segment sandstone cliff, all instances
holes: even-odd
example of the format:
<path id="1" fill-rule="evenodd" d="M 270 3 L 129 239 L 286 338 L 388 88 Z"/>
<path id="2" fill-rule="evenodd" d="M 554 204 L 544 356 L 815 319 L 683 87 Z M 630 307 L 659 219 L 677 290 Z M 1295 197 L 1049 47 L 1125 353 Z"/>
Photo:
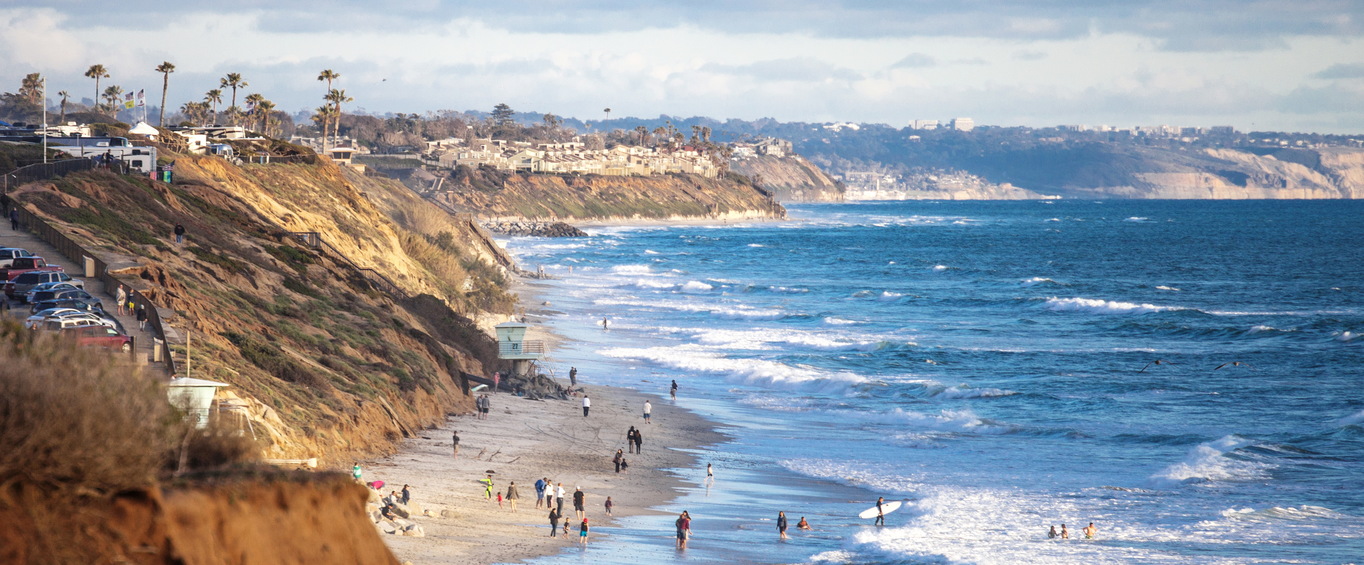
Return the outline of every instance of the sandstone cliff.
<path id="1" fill-rule="evenodd" d="M 465 374 L 486 375 L 503 368 L 496 358 L 496 343 L 472 321 L 490 322 L 512 310 L 515 299 L 506 292 L 505 271 L 511 262 L 478 226 L 446 214 L 393 181 L 355 175 L 328 164 L 233 165 L 217 158 L 170 154 L 176 161 L 174 185 L 94 171 L 29 185 L 12 197 L 106 260 L 124 280 L 154 300 L 176 335 L 168 335 L 183 360 L 186 335 L 192 336 L 193 376 L 229 383 L 228 393 L 241 399 L 266 457 L 321 457 L 325 465 L 391 451 L 397 440 L 471 407 Z M 188 227 L 187 242 L 177 245 L 170 234 L 175 223 Z M 305 241 L 291 233 L 317 234 Z"/>
<path id="2" fill-rule="evenodd" d="M 844 188 L 812 163 L 800 156 L 778 157 L 760 155 L 731 161 L 731 171 L 751 178 L 780 201 L 813 202 L 840 202 L 844 200 Z"/>
<path id="3" fill-rule="evenodd" d="M 460 166 L 450 180 L 441 184 L 439 190 L 425 192 L 427 196 L 457 211 L 472 213 L 493 221 L 523 219 L 542 221 L 563 220 L 590 220 L 757 219 L 784 217 L 785 211 L 775 200 L 736 174 L 715 180 L 685 173 L 640 177 L 548 175 L 544 174 L 516 174 L 484 168 L 472 169 Z"/>

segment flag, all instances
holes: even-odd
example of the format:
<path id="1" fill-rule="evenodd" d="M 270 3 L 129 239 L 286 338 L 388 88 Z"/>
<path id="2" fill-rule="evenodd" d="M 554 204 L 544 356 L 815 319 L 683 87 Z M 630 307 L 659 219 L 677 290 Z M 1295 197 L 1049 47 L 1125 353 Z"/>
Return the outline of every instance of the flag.
<path id="1" fill-rule="evenodd" d="M 134 93 L 130 92 L 126 94 L 124 105 L 123 103 L 125 109 L 131 109 L 135 107 Z"/>
<path id="2" fill-rule="evenodd" d="M 137 106 L 146 107 L 145 91 L 144 89 L 140 89 L 137 93 Z"/>

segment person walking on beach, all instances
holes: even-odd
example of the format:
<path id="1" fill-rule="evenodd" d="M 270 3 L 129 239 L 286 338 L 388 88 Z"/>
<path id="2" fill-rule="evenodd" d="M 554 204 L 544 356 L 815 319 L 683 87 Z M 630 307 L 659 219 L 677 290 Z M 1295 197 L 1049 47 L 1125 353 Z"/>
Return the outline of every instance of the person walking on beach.
<path id="1" fill-rule="evenodd" d="M 583 416 L 587 417 L 589 413 L 591 405 L 590 398 L 585 394 L 583 398 L 582 404 Z"/>
<path id="2" fill-rule="evenodd" d="M 183 225 L 177 223 L 174 228 L 173 232 L 175 236 L 176 241 L 177 245 L 183 243 L 186 229 Z"/>
<path id="3" fill-rule="evenodd" d="M 410 487 L 408 484 L 404 484 L 401 490 L 400 497 L 401 503 L 404 505 L 408 505 L 411 500 L 411 496 Z"/>
<path id="4" fill-rule="evenodd" d="M 618 448 L 613 459 L 614 464 L 616 473 L 620 473 L 621 469 L 621 462 L 623 458 L 622 450 Z"/>
<path id="5" fill-rule="evenodd" d="M 651 413 L 652 409 L 651 402 L 647 399 L 644 405 L 643 417 L 647 425 L 651 423 Z"/>
<path id="6" fill-rule="evenodd" d="M 579 543 L 583 545 L 587 543 L 588 538 L 589 526 L 587 518 L 582 518 L 580 528 L 579 539 Z"/>
<path id="7" fill-rule="evenodd" d="M 117 304 L 117 311 L 118 315 L 123 315 L 126 313 L 125 306 L 128 298 L 126 288 L 121 283 L 117 288 L 115 296 Z"/>
<path id="8" fill-rule="evenodd" d="M 635 453 L 638 454 L 642 453 L 642 430 L 636 430 L 634 438 L 635 448 Z"/>
<path id="9" fill-rule="evenodd" d="M 675 402 L 678 388 L 678 385 L 676 381 L 672 379 L 671 383 L 670 394 L 672 400 Z"/>
<path id="10" fill-rule="evenodd" d="M 358 483 L 363 483 L 362 478 L 362 469 L 359 463 L 355 462 L 351 471 L 353 479 Z"/>
<path id="11" fill-rule="evenodd" d="M 514 481 L 511 481 L 507 490 L 506 498 L 509 502 L 511 510 L 514 514 L 517 510 L 517 502 L 519 499 L 519 493 Z"/>
<path id="12" fill-rule="evenodd" d="M 573 500 L 575 512 L 578 518 L 585 518 L 585 494 L 581 489 L 581 487 L 576 487 L 575 492 L 573 496 Z"/>
<path id="13" fill-rule="evenodd" d="M 576 374 L 577 376 L 577 371 L 576 367 L 571 367 L 569 372 L 570 384 L 571 387 L 577 387 L 577 381 Z"/>
<path id="14" fill-rule="evenodd" d="M 494 484 L 491 473 L 489 474 L 483 479 L 478 480 L 485 485 L 485 500 L 491 501 L 493 497 Z"/>
<path id="15" fill-rule="evenodd" d="M 1082 530 L 1084 534 L 1085 539 L 1093 539 L 1097 533 L 1097 529 L 1092 521 L 1090 522 L 1087 527 Z"/>
<path id="16" fill-rule="evenodd" d="M 635 451 L 634 441 L 636 430 L 634 426 L 631 426 L 627 432 L 626 436 L 626 440 L 628 452 L 633 454 Z"/>
<path id="17" fill-rule="evenodd" d="M 879 496 L 876 504 L 877 512 L 877 516 L 875 520 L 874 525 L 880 526 L 884 526 L 884 509 L 883 511 L 884 498 Z"/>
<path id="18" fill-rule="evenodd" d="M 710 487 L 714 485 L 714 476 L 712 464 L 708 463 L 707 466 L 706 473 L 705 486 Z"/>
<path id="19" fill-rule="evenodd" d="M 612 499 L 609 495 L 604 502 L 605 513 L 608 517 L 612 516 L 612 512 L 613 504 Z"/>
<path id="20" fill-rule="evenodd" d="M 548 517 L 551 526 L 550 531 L 550 537 L 557 537 L 558 523 L 560 519 L 560 513 L 552 507 L 549 512 Z"/>
<path id="21" fill-rule="evenodd" d="M 690 531 L 691 519 L 687 511 L 683 511 L 675 524 L 677 528 L 677 549 L 686 549 L 687 542 L 690 536 Z"/>
<path id="22" fill-rule="evenodd" d="M 787 540 L 787 519 L 784 514 L 784 511 L 779 511 L 779 515 L 777 519 L 777 528 L 779 532 L 781 540 Z"/>
<path id="23" fill-rule="evenodd" d="M 457 430 L 453 430 L 452 433 L 452 445 L 453 455 L 454 459 L 457 459 L 458 455 L 460 439 Z"/>

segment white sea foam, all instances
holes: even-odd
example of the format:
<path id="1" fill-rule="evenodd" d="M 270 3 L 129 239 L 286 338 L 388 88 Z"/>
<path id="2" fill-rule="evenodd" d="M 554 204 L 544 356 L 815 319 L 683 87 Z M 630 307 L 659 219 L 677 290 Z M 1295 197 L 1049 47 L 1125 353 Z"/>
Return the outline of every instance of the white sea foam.
<path id="1" fill-rule="evenodd" d="M 765 329 L 752 330 L 714 329 L 694 330 L 693 338 L 699 343 L 737 349 L 770 349 L 772 345 L 792 345 L 802 349 L 810 349 L 824 351 L 874 351 L 894 344 L 871 337 L 864 339 L 848 339 L 846 335 L 834 337 L 806 331 L 790 329 Z M 903 345 L 914 345 L 911 341 Z"/>
<path id="2" fill-rule="evenodd" d="M 689 281 L 681 286 L 680 289 L 685 292 L 701 292 L 713 290 L 714 286 L 698 281 Z"/>
<path id="3" fill-rule="evenodd" d="M 1271 507 L 1262 509 L 1246 508 L 1238 508 L 1227 509 L 1221 512 L 1222 516 L 1233 520 L 1244 521 L 1271 522 L 1288 521 L 1301 521 L 1325 519 L 1332 520 L 1349 518 L 1345 515 L 1325 507 L 1306 505 L 1300 505 L 1292 507 Z"/>
<path id="4" fill-rule="evenodd" d="M 757 243 L 751 243 L 747 245 L 747 246 L 751 248 L 762 248 L 766 247 L 766 245 Z"/>
<path id="5" fill-rule="evenodd" d="M 1236 435 L 1229 435 L 1215 441 L 1203 443 L 1190 450 L 1184 461 L 1174 464 L 1151 476 L 1152 485 L 1161 488 L 1172 488 L 1183 484 L 1215 482 L 1261 480 L 1268 477 L 1269 464 L 1229 457 L 1230 453 L 1254 443 Z"/>
<path id="6" fill-rule="evenodd" d="M 727 379 L 760 386 L 827 392 L 845 391 L 851 385 L 866 382 L 863 377 L 847 372 L 822 371 L 809 368 L 797 367 L 760 359 L 730 358 L 693 344 L 672 347 L 632 348 L 612 348 L 601 350 L 601 354 L 610 357 L 644 360 L 671 368 L 722 375 Z"/>
<path id="7" fill-rule="evenodd" d="M 1181 290 L 1180 288 L 1163 285 L 1159 285 L 1154 288 L 1159 290 L 1175 292 L 1180 292 Z"/>
<path id="8" fill-rule="evenodd" d="M 1359 334 L 1349 331 L 1343 331 L 1336 335 L 1336 340 L 1343 342 L 1349 342 L 1353 341 L 1359 337 Z"/>
<path id="9" fill-rule="evenodd" d="M 945 265 L 938 264 L 931 268 L 934 272 L 935 271 L 939 272 L 949 270 L 947 269 L 951 268 Z"/>
<path id="10" fill-rule="evenodd" d="M 1041 277 L 1032 277 L 1021 282 L 1020 285 L 1027 287 L 1043 284 L 1061 284 L 1051 278 Z"/>
<path id="11" fill-rule="evenodd" d="M 659 255 L 660 253 L 659 252 L 652 250 L 646 249 L 642 252 L 647 255 Z"/>
<path id="12" fill-rule="evenodd" d="M 772 320 L 785 318 L 796 314 L 778 309 L 761 309 L 739 304 L 733 305 L 706 304 L 671 300 L 651 300 L 647 301 L 624 299 L 603 298 L 595 300 L 594 304 L 648 308 L 659 308 L 686 312 L 707 313 L 717 317 L 731 319 Z"/>
<path id="13" fill-rule="evenodd" d="M 808 293 L 810 289 L 802 288 L 796 288 L 780 286 L 769 286 L 768 290 L 773 292 L 793 294 Z"/>
<path id="14" fill-rule="evenodd" d="M 1150 219 L 1146 217 L 1140 217 L 1135 216 L 1124 219 L 1124 221 L 1129 222 L 1146 222 Z"/>
<path id="15" fill-rule="evenodd" d="M 894 301 L 902 297 L 903 294 L 890 291 L 883 291 L 879 297 L 879 300 L 884 301 Z"/>
<path id="16" fill-rule="evenodd" d="M 828 325 L 853 325 L 861 322 L 834 317 L 823 317 L 823 322 Z"/>
<path id="17" fill-rule="evenodd" d="M 1184 308 L 1135 303 L 1084 298 L 1064 298 L 1050 297 L 1046 302 L 1048 309 L 1055 311 L 1084 311 L 1105 314 L 1136 314 L 1180 310 Z"/>
<path id="18" fill-rule="evenodd" d="M 611 267 L 611 272 L 619 274 L 647 274 L 651 273 L 651 266 L 639 264 L 629 264 L 627 265 L 619 265 Z"/>
<path id="19" fill-rule="evenodd" d="M 1003 389 L 993 388 L 973 388 L 965 384 L 962 384 L 950 387 L 946 387 L 932 395 L 937 398 L 953 399 L 982 398 L 1003 397 L 1018 394 L 1017 392 Z"/>

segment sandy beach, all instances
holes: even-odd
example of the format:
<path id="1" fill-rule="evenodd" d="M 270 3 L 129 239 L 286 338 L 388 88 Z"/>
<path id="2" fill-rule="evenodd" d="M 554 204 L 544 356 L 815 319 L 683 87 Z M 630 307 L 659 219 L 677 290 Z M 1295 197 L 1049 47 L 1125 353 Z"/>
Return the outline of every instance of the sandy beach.
<path id="1" fill-rule="evenodd" d="M 469 415 L 451 418 L 443 428 L 424 430 L 419 437 L 405 441 L 398 455 L 363 463 L 365 481 L 385 480 L 385 492 L 412 485 L 413 500 L 424 509 L 453 511 L 454 517 L 415 517 L 425 530 L 425 537 L 383 536 L 400 561 L 421 565 L 449 563 L 495 563 L 516 562 L 554 553 L 577 544 L 577 519 L 573 519 L 571 538 L 549 537 L 548 508 L 536 508 L 534 482 L 542 477 L 563 485 L 566 491 L 565 514 L 573 518 L 572 494 L 578 486 L 586 493 L 585 506 L 593 541 L 611 534 L 613 519 L 605 515 L 604 501 L 611 496 L 615 518 L 641 514 L 676 497 L 681 480 L 667 469 L 696 467 L 694 457 L 686 451 L 725 439 L 709 421 L 675 406 L 668 400 L 623 389 L 586 385 L 586 393 L 593 400 L 589 417 L 583 417 L 580 400 L 529 401 L 507 393 L 493 394 L 491 416 L 484 421 Z M 480 482 L 487 470 L 493 470 L 496 490 L 504 493 L 514 480 L 521 497 L 517 511 L 486 500 Z M 624 436 L 631 425 L 643 431 L 642 454 L 626 454 L 630 469 L 617 475 L 611 459 L 617 449 L 626 449 Z M 653 401 L 652 424 L 644 424 L 641 411 L 646 398 Z M 451 430 L 457 430 L 461 439 L 458 459 L 451 454 Z M 673 543 L 673 531 L 659 531 L 658 544 L 667 547 Z"/>

